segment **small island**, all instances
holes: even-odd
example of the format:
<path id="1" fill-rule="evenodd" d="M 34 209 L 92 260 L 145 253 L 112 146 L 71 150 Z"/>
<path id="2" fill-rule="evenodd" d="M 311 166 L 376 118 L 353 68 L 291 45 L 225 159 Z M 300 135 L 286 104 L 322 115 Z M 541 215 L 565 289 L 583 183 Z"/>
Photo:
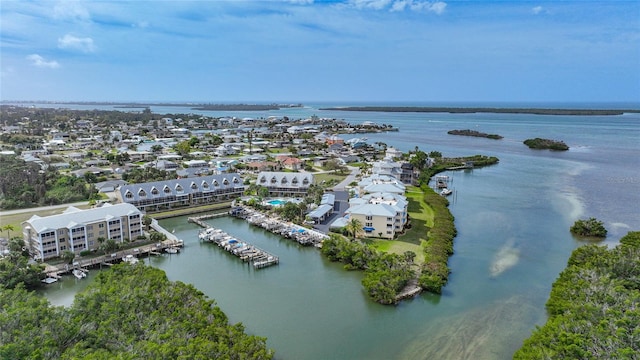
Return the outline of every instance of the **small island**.
<path id="1" fill-rule="evenodd" d="M 525 145 L 532 149 L 547 149 L 551 150 L 564 151 L 569 150 L 569 146 L 568 146 L 562 141 L 546 139 L 538 138 L 528 139 L 524 141 Z"/>
<path id="2" fill-rule="evenodd" d="M 495 134 L 489 134 L 473 130 L 467 129 L 465 130 L 451 130 L 447 132 L 448 134 L 453 135 L 469 136 L 476 137 L 482 137 L 492 139 L 499 140 L 503 138 L 503 136 Z"/>
<path id="3" fill-rule="evenodd" d="M 586 220 L 581 219 L 576 221 L 572 227 L 570 228 L 570 232 L 575 235 L 583 237 L 596 238 L 601 239 L 606 237 L 607 231 L 603 224 L 603 222 L 598 220 L 595 218 L 590 218 Z"/>

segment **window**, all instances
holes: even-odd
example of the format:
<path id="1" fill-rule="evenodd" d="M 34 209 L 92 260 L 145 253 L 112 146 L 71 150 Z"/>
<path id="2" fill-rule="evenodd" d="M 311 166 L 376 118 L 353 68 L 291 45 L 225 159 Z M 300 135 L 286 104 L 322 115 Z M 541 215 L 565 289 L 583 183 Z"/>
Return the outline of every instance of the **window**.
<path id="1" fill-rule="evenodd" d="M 103 223 L 101 223 L 99 224 L 98 225 L 99 228 L 104 228 L 105 226 L 105 224 Z"/>
<path id="2" fill-rule="evenodd" d="M 307 185 L 309 182 L 310 181 L 306 178 L 304 178 L 303 181 L 303 185 Z"/>
<path id="3" fill-rule="evenodd" d="M 365 227 L 371 227 L 374 225 L 370 222 L 366 222 L 368 223 L 365 223 Z"/>
<path id="4" fill-rule="evenodd" d="M 171 191 L 169 187 L 165 185 L 163 189 L 164 193 L 167 194 L 171 193 Z"/>
<path id="5" fill-rule="evenodd" d="M 141 188 L 138 192 L 138 196 L 142 197 L 146 197 L 146 192 L 142 189 Z"/>
<path id="6" fill-rule="evenodd" d="M 261 184 L 262 183 L 266 182 L 266 178 L 263 176 L 260 180 Z"/>
<path id="7" fill-rule="evenodd" d="M 203 181 L 202 184 L 203 189 L 205 189 L 205 190 L 209 189 L 209 184 L 205 181 Z"/>
<path id="8" fill-rule="evenodd" d="M 177 184 L 175 188 L 176 192 L 183 192 L 183 187 L 179 184 Z"/>
<path id="9" fill-rule="evenodd" d="M 229 185 L 229 181 L 225 178 L 223 181 L 223 185 Z"/>
<path id="10" fill-rule="evenodd" d="M 281 184 L 287 184 L 288 181 L 287 181 L 286 177 L 283 177 L 281 181 Z"/>
<path id="11" fill-rule="evenodd" d="M 195 190 L 199 188 L 197 186 L 193 181 L 190 186 L 191 188 L 191 189 Z"/>
<path id="12" fill-rule="evenodd" d="M 218 181 L 216 180 L 214 180 L 213 185 L 216 187 L 220 186 L 219 185 Z"/>
<path id="13" fill-rule="evenodd" d="M 366 218 L 364 219 L 371 221 L 372 220 L 372 216 L 366 216 Z"/>
<path id="14" fill-rule="evenodd" d="M 298 184 L 298 178 L 296 177 L 294 177 L 291 182 L 293 184 Z"/>
<path id="15" fill-rule="evenodd" d="M 274 177 L 276 176 L 272 177 L 271 182 L 272 184 L 277 182 L 277 179 Z"/>
<path id="16" fill-rule="evenodd" d="M 238 184 L 240 182 L 239 179 L 234 177 L 233 179 L 233 183 L 236 184 Z"/>
<path id="17" fill-rule="evenodd" d="M 158 189 L 155 187 L 153 187 L 151 191 L 152 195 L 158 195 L 159 193 Z"/>
<path id="18" fill-rule="evenodd" d="M 387 221 L 393 221 L 393 218 L 391 217 L 387 217 Z"/>
<path id="19" fill-rule="evenodd" d="M 129 191 L 128 190 L 125 194 L 125 197 L 129 199 L 133 198 L 133 194 Z"/>

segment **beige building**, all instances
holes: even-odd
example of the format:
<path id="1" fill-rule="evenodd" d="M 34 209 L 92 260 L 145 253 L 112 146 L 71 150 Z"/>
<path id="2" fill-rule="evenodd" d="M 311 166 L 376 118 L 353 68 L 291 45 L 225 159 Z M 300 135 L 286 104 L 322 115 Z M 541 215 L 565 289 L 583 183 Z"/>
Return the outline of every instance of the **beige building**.
<path id="1" fill-rule="evenodd" d="M 44 217 L 34 215 L 28 220 L 22 223 L 24 240 L 31 254 L 35 258 L 44 260 L 60 256 L 64 251 L 69 250 L 77 254 L 83 251 L 97 249 L 100 245 L 99 239 L 112 239 L 119 243 L 127 239 L 131 240 L 143 234 L 142 214 L 134 205 L 124 203 L 115 205 L 105 204 L 99 208 L 81 210 L 71 206 L 61 214 Z"/>

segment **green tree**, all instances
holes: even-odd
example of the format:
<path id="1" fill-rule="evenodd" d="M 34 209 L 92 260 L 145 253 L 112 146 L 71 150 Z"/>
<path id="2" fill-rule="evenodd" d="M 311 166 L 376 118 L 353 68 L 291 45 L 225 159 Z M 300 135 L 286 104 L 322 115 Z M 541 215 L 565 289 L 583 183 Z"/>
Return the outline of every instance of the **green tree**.
<path id="1" fill-rule="evenodd" d="M 183 156 L 187 156 L 191 151 L 191 145 L 189 140 L 184 140 L 174 145 L 174 149 L 178 152 L 179 155 Z"/>
<path id="2" fill-rule="evenodd" d="M 577 220 L 570 229 L 571 233 L 579 236 L 592 237 L 603 238 L 607 236 L 607 231 L 603 224 L 603 222 L 598 220 L 595 218 L 590 218 L 585 220 Z"/>
<path id="3" fill-rule="evenodd" d="M 0 358 L 7 359 L 218 359 L 271 359 L 275 353 L 266 347 L 266 338 L 246 334 L 241 324 L 230 325 L 227 317 L 215 303 L 192 286 L 181 282 L 171 282 L 161 270 L 139 264 L 135 266 L 116 265 L 109 270 L 101 271 L 93 282 L 82 292 L 78 294 L 70 308 L 51 307 L 44 298 L 19 287 L 14 290 L 0 289 L 0 349 Z"/>
<path id="4" fill-rule="evenodd" d="M 10 232 L 15 230 L 15 227 L 11 224 L 7 224 L 2 227 L 2 230 L 7 231 L 7 239 L 11 239 Z"/>
<path id="5" fill-rule="evenodd" d="M 357 240 L 357 236 L 362 232 L 363 225 L 361 221 L 360 220 L 353 217 L 351 217 L 346 226 L 345 226 L 347 230 L 353 237 L 354 241 Z"/>
<path id="6" fill-rule="evenodd" d="M 69 250 L 66 250 L 61 254 L 61 258 L 65 263 L 70 264 L 72 263 L 75 258 L 75 253 Z"/>
<path id="7" fill-rule="evenodd" d="M 150 216 L 146 215 L 144 215 L 142 219 L 142 222 L 145 226 L 145 230 L 149 231 L 151 225 L 153 220 Z"/>

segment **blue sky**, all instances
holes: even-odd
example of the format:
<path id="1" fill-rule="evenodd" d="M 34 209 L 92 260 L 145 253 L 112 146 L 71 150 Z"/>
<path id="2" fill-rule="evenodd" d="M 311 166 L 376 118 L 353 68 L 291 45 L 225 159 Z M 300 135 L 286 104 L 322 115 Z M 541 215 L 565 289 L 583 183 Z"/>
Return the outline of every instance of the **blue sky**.
<path id="1" fill-rule="evenodd" d="M 518 1 L 428 1 L 416 0 L 274 1 L 0 1 L 0 100 L 105 101 L 194 101 L 198 102 L 420 101 L 428 102 L 471 101 L 565 101 L 569 102 L 618 101 L 640 101 L 640 1 L 566 1 L 540 2 Z"/>

